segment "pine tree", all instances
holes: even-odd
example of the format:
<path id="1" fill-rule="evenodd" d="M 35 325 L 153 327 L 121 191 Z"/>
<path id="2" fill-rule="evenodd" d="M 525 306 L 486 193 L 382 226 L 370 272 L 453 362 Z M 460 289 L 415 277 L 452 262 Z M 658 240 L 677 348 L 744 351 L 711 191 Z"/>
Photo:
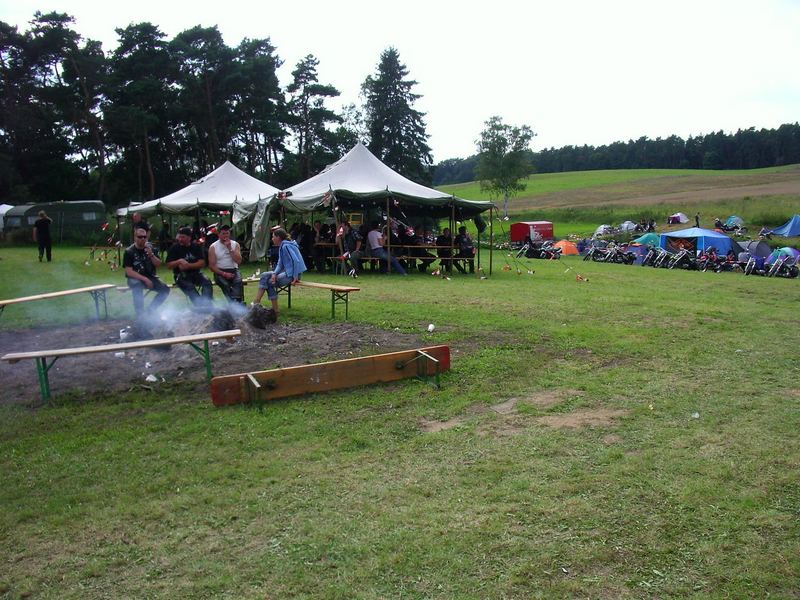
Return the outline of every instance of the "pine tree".
<path id="1" fill-rule="evenodd" d="M 328 130 L 328 124 L 341 124 L 342 118 L 324 106 L 325 99 L 339 96 L 340 92 L 333 86 L 318 83 L 317 67 L 320 62 L 314 56 L 309 54 L 299 62 L 292 73 L 294 81 L 286 88 L 290 95 L 289 106 L 289 126 L 293 133 L 297 150 L 298 180 L 304 180 L 320 171 L 327 165 L 334 161 L 338 154 L 335 131 Z"/>
<path id="2" fill-rule="evenodd" d="M 375 76 L 368 76 L 361 88 L 365 98 L 365 115 L 369 140 L 369 149 L 388 166 L 409 179 L 425 184 L 430 184 L 432 159 L 431 150 L 427 143 L 428 136 L 422 113 L 413 108 L 414 103 L 421 97 L 411 91 L 418 82 L 406 79 L 409 73 L 405 65 L 400 62 L 398 50 L 390 47 L 382 53 Z"/>

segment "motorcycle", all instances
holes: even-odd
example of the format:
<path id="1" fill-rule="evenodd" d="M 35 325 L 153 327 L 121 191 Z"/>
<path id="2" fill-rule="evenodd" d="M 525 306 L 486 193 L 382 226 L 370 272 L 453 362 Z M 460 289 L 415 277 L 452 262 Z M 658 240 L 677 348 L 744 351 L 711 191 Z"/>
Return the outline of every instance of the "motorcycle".
<path id="1" fill-rule="evenodd" d="M 671 259 L 672 255 L 666 250 L 661 248 L 656 248 L 657 254 L 651 265 L 655 268 L 667 268 Z"/>
<path id="2" fill-rule="evenodd" d="M 658 255 L 658 251 L 659 249 L 652 245 L 648 247 L 648 251 L 643 260 L 640 266 L 651 266 L 653 262 Z"/>
<path id="3" fill-rule="evenodd" d="M 592 246 L 587 252 L 582 259 L 585 261 L 591 260 L 597 262 L 604 262 L 607 251 L 604 249 L 596 246 Z"/>
<path id="4" fill-rule="evenodd" d="M 615 245 L 608 248 L 604 262 L 632 265 L 636 259 L 636 254 L 616 245 Z"/>
<path id="5" fill-rule="evenodd" d="M 668 269 L 682 268 L 688 270 L 697 270 L 697 263 L 696 259 L 688 249 L 682 249 L 677 253 L 675 254 L 669 262 Z"/>
<path id="6" fill-rule="evenodd" d="M 795 258 L 786 256 L 779 256 L 773 263 L 767 272 L 767 276 L 770 277 L 797 278 L 800 271 L 796 263 L 797 262 Z"/>

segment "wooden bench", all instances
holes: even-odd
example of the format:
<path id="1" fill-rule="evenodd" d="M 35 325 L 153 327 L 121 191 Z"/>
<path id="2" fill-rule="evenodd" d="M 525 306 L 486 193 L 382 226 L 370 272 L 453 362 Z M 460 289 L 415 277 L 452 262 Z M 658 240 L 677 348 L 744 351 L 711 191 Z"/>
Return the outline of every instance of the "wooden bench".
<path id="1" fill-rule="evenodd" d="M 349 292 L 357 292 L 361 289 L 356 287 L 305 281 L 301 280 L 293 286 L 331 290 L 331 314 L 333 319 L 335 319 L 336 304 L 344 304 L 345 308 L 345 321 L 348 317 L 349 297 Z M 288 308 L 291 308 L 291 296 L 292 284 L 287 284 L 277 287 L 278 293 L 285 292 L 287 296 L 287 302 Z"/>
<path id="2" fill-rule="evenodd" d="M 106 345 L 46 350 L 6 354 L 0 358 L 12 364 L 25 359 L 34 359 L 36 363 L 42 400 L 46 402 L 51 397 L 48 372 L 60 357 L 106 352 L 114 352 L 145 348 L 163 347 L 183 343 L 188 344 L 204 357 L 207 379 L 211 380 L 213 376 L 208 341 L 225 338 L 231 339 L 241 334 L 241 329 L 230 330 L 167 338 L 110 344 Z M 202 350 L 195 342 L 203 342 Z"/>
<path id="3" fill-rule="evenodd" d="M 100 319 L 100 309 L 99 311 L 100 300 L 102 300 L 105 313 L 105 318 L 108 318 L 108 314 L 106 298 L 106 290 L 116 287 L 112 284 L 101 284 L 97 285 L 80 288 L 40 294 L 19 298 L 4 300 L 0 300 L 0 316 L 7 305 L 33 301 L 54 298 L 76 294 L 87 292 L 91 295 L 95 303 L 96 312 L 98 320 Z"/>

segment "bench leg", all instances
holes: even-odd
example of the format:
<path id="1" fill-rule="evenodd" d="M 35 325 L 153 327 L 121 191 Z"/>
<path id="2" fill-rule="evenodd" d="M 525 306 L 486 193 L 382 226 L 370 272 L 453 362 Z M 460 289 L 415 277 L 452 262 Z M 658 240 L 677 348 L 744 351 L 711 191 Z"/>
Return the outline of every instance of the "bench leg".
<path id="1" fill-rule="evenodd" d="M 89 292 L 93 299 L 95 304 L 97 319 L 100 320 L 99 300 L 100 302 L 101 298 L 104 306 L 105 319 L 108 319 L 108 314 L 107 305 L 106 294 L 105 290 L 97 290 L 95 291 L 91 291 Z"/>
<path id="2" fill-rule="evenodd" d="M 190 346 L 196 350 L 200 354 L 204 357 L 207 379 L 210 382 L 213 376 L 210 355 L 209 348 L 209 344 L 208 340 L 204 340 L 202 349 L 195 344 L 189 341 Z"/>
<path id="3" fill-rule="evenodd" d="M 291 291 L 292 287 L 291 283 L 287 284 L 288 285 L 279 286 L 276 288 L 279 295 L 282 292 L 286 292 L 287 298 L 287 308 L 291 308 Z"/>
<path id="4" fill-rule="evenodd" d="M 58 357 L 53 358 L 52 362 L 48 363 L 46 357 L 39 357 L 35 359 L 36 363 L 41 395 L 43 402 L 47 402 L 51 397 L 49 382 L 48 371 L 55 363 Z"/>
<path id="5" fill-rule="evenodd" d="M 345 320 L 349 319 L 348 318 L 349 296 L 349 292 L 338 292 L 334 290 L 331 290 L 332 295 L 331 300 L 332 315 L 332 319 L 335 319 L 335 310 L 336 304 L 340 302 L 345 304 Z"/>

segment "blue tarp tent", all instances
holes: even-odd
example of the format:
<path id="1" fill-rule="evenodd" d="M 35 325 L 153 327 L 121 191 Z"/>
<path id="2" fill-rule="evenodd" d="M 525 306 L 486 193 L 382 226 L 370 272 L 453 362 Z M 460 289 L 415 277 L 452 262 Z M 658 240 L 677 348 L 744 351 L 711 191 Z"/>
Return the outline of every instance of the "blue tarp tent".
<path id="1" fill-rule="evenodd" d="M 790 237 L 800 236 L 800 215 L 794 215 L 787 223 L 771 231 L 771 234 Z"/>
<path id="2" fill-rule="evenodd" d="M 685 247 L 696 252 L 704 250 L 711 247 L 715 247 L 720 254 L 727 254 L 731 249 L 738 254 L 739 250 L 739 246 L 728 236 L 719 232 L 696 227 L 683 230 L 661 234 L 660 239 L 660 247 L 672 252 L 677 252 L 680 248 Z"/>

